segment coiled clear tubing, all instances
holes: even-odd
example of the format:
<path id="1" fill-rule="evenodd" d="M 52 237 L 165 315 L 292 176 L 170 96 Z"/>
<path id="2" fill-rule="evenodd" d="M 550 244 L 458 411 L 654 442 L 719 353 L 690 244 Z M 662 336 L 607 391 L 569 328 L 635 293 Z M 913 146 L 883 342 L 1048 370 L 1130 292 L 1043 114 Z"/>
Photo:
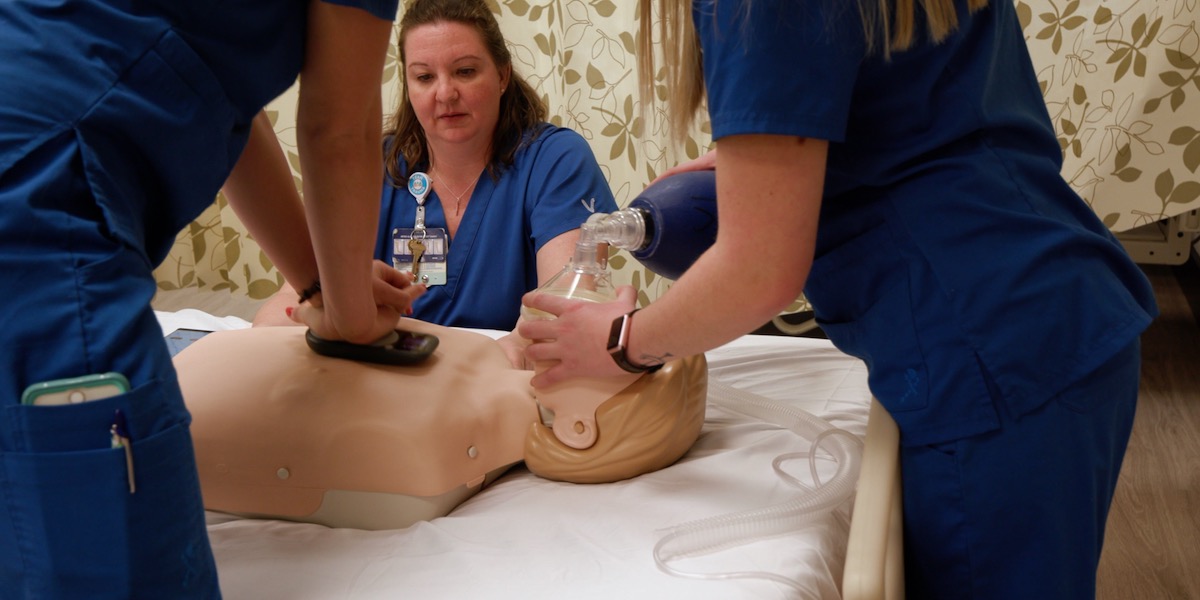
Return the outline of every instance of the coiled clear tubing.
<path id="1" fill-rule="evenodd" d="M 810 452 L 785 454 L 776 458 L 773 463 L 776 473 L 789 484 L 803 490 L 798 496 L 788 502 L 757 509 L 721 515 L 674 526 L 654 547 L 654 558 L 659 569 L 671 575 L 688 578 L 713 580 L 754 578 L 774 581 L 804 593 L 806 589 L 803 583 L 775 573 L 760 571 L 745 571 L 721 573 L 699 573 L 683 571 L 670 565 L 673 561 L 717 552 L 800 529 L 819 520 L 849 500 L 855 491 L 861 461 L 862 443 L 857 437 L 802 409 L 782 404 L 710 379 L 708 384 L 710 399 L 722 408 L 786 428 L 802 438 L 813 441 Z M 815 487 L 811 487 L 782 471 L 781 464 L 786 460 L 807 456 Z M 827 481 L 821 482 L 817 475 L 818 451 L 822 451 L 837 464 L 836 473 Z"/>

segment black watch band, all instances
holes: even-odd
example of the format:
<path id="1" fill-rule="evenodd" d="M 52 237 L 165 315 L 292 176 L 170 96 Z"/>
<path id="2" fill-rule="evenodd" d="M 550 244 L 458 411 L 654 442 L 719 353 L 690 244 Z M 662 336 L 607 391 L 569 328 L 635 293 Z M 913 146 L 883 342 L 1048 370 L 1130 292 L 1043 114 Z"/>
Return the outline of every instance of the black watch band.
<path id="1" fill-rule="evenodd" d="M 657 364 L 649 366 L 641 366 L 631 363 L 628 359 L 627 353 L 632 317 L 639 309 L 635 309 L 614 319 L 611 326 L 607 349 L 616 364 L 624 370 L 631 373 L 652 373 L 662 368 L 663 364 Z"/>

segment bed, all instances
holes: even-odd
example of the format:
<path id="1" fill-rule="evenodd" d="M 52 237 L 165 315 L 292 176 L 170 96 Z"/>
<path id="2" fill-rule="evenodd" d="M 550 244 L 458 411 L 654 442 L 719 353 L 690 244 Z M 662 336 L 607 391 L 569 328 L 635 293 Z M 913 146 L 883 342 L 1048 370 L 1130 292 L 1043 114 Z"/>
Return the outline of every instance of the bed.
<path id="1" fill-rule="evenodd" d="M 786 429 L 728 411 L 710 402 L 700 438 L 683 459 L 666 469 L 614 484 L 580 485 L 543 480 L 518 465 L 445 516 L 398 530 L 369 531 L 276 520 L 248 519 L 209 511 L 207 524 L 226 599 L 515 598 L 688 598 L 842 598 L 868 598 L 899 597 L 898 490 L 895 426 L 870 398 L 864 365 L 819 339 L 749 335 L 708 353 L 709 380 L 807 410 L 859 439 L 867 438 L 852 531 L 850 501 L 801 531 L 785 531 L 715 553 L 669 562 L 671 569 L 704 573 L 763 571 L 800 582 L 796 588 L 756 578 L 705 580 L 670 575 L 657 567 L 653 549 L 674 525 L 782 503 L 802 493 L 775 474 L 771 462 L 781 454 L 808 450 L 808 443 Z M 156 313 L 165 335 L 179 328 L 218 330 L 247 327 L 245 320 L 188 309 Z M 802 480 L 808 475 L 808 461 L 792 460 L 782 467 Z M 830 477 L 835 466 L 817 460 L 821 478 Z"/>

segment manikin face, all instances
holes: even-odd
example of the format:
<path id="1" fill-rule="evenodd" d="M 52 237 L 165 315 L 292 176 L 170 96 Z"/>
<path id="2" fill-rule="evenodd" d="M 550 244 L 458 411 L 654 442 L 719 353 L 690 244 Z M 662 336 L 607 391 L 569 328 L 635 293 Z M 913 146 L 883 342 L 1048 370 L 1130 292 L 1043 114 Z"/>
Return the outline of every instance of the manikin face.
<path id="1" fill-rule="evenodd" d="M 488 149 L 498 118 L 501 93 L 508 83 L 508 68 L 501 72 L 486 49 L 479 33 L 470 26 L 455 22 L 438 22 L 417 27 L 408 32 L 404 49 L 407 93 L 417 118 L 423 128 L 431 146 L 437 147 L 449 144 L 474 144 Z"/>

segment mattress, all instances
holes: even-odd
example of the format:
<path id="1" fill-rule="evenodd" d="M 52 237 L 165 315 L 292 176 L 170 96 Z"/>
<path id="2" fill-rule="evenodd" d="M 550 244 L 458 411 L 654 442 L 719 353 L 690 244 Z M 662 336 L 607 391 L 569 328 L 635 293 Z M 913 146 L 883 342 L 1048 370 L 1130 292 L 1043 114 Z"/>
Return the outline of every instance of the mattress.
<path id="1" fill-rule="evenodd" d="M 850 501 L 800 530 L 778 530 L 745 544 L 671 563 L 672 568 L 694 573 L 766 572 L 799 582 L 798 588 L 759 578 L 702 579 L 668 574 L 657 566 L 653 548 L 673 527 L 701 519 L 778 505 L 805 493 L 780 478 L 772 464 L 779 455 L 808 452 L 811 443 L 789 430 L 715 405 L 712 389 L 703 432 L 689 452 L 671 467 L 629 480 L 609 484 L 581 485 L 543 480 L 518 465 L 445 516 L 397 530 L 374 531 L 330 528 L 314 524 L 243 518 L 209 511 L 208 527 L 224 596 L 230 600 L 421 598 L 723 599 L 738 598 L 838 598 L 849 532 Z M 809 412 L 861 439 L 865 434 L 871 400 L 864 364 L 819 339 L 748 335 L 707 353 L 711 380 Z M 189 310 L 157 313 L 165 334 L 180 328 L 223 330 L 249 326 L 244 320 Z M 781 468 L 801 481 L 810 479 L 807 459 L 783 461 Z M 831 478 L 837 465 L 817 460 L 818 477 Z"/>

